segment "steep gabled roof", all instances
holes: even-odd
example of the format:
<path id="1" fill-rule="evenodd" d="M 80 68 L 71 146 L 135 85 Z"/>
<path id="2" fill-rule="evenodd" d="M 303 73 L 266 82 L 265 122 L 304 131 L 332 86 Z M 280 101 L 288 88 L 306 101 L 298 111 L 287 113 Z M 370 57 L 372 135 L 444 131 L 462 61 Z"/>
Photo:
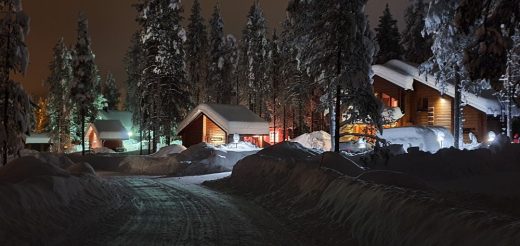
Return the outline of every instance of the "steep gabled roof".
<path id="1" fill-rule="evenodd" d="M 127 130 L 131 131 L 133 126 L 132 119 L 132 113 L 127 111 L 123 111 L 109 110 L 108 111 L 102 110 L 99 114 L 99 119 L 102 120 L 119 120 L 122 124 Z"/>
<path id="2" fill-rule="evenodd" d="M 121 121 L 117 120 L 96 120 L 95 122 L 90 124 L 93 130 L 94 130 L 101 140 L 127 140 L 129 139 L 128 130 L 122 125 Z"/>
<path id="3" fill-rule="evenodd" d="M 183 131 L 189 124 L 202 114 L 206 116 L 210 119 L 227 133 L 232 134 L 261 135 L 265 135 L 269 134 L 269 124 L 257 115 L 245 107 L 240 105 L 209 104 L 201 104 L 191 111 L 185 119 L 180 124 L 178 130 L 179 133 Z"/>
<path id="4" fill-rule="evenodd" d="M 436 84 L 436 79 L 431 75 L 419 75 L 419 69 L 415 66 L 399 60 L 391 60 L 385 64 L 379 65 L 374 65 L 373 69 L 376 75 L 406 90 L 413 90 L 413 83 L 418 82 L 434 89 L 440 91 Z M 499 102 L 496 97 L 492 96 L 491 93 L 484 93 L 480 96 L 472 93 L 464 93 L 464 102 L 480 111 L 490 115 L 499 115 L 501 112 L 501 107 Z M 455 94 L 455 89 L 452 84 L 448 84 L 446 89 L 445 94 L 453 98 Z"/>

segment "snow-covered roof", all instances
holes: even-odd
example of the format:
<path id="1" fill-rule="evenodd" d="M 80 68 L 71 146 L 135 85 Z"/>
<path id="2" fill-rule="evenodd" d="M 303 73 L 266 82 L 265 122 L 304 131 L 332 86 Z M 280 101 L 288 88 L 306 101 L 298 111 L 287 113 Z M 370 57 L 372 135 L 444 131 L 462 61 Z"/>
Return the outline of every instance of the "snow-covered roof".
<path id="1" fill-rule="evenodd" d="M 91 123 L 92 130 L 94 130 L 101 140 L 128 140 L 129 138 L 128 131 L 119 120 L 97 120 L 93 123 Z"/>
<path id="2" fill-rule="evenodd" d="M 26 138 L 26 144 L 48 144 L 52 142 L 48 133 L 31 133 L 31 135 Z"/>
<path id="3" fill-rule="evenodd" d="M 109 111 L 102 110 L 99 114 L 99 119 L 102 120 L 119 120 L 122 124 L 127 130 L 131 130 L 133 128 L 132 117 L 132 113 L 127 111 L 123 111 L 107 110 Z"/>
<path id="4" fill-rule="evenodd" d="M 373 66 L 374 74 L 406 90 L 413 90 L 413 83 L 416 81 L 434 89 L 441 91 L 437 85 L 436 80 L 433 75 L 419 75 L 419 69 L 415 66 L 399 60 L 391 60 L 385 64 Z M 497 99 L 489 93 L 484 93 L 479 96 L 472 93 L 465 93 L 464 98 L 464 102 L 480 111 L 481 111 L 489 115 L 497 115 L 501 113 L 501 106 Z M 455 94 L 455 89 L 452 84 L 448 84 L 446 89 L 445 94 L 453 98 Z"/>
<path id="5" fill-rule="evenodd" d="M 191 111 L 185 119 L 180 123 L 178 131 L 181 132 L 193 121 L 202 114 L 206 116 L 225 131 L 226 133 L 231 134 L 258 135 L 265 135 L 269 134 L 269 123 L 264 120 L 254 113 L 245 107 L 240 105 L 209 104 L 201 104 Z"/>

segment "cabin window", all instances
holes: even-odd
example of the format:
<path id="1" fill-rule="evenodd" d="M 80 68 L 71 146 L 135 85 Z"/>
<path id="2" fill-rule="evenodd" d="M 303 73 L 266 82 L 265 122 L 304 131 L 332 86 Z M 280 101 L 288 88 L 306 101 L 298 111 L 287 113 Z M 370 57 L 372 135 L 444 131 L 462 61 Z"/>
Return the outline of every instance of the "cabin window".
<path id="1" fill-rule="evenodd" d="M 381 99 L 385 106 L 395 108 L 395 107 L 399 107 L 399 100 L 396 99 L 384 93 L 381 93 Z"/>
<path id="2" fill-rule="evenodd" d="M 429 104 L 428 99 L 429 98 L 423 98 L 419 100 L 417 107 L 417 111 L 424 111 L 424 112 L 428 111 Z"/>

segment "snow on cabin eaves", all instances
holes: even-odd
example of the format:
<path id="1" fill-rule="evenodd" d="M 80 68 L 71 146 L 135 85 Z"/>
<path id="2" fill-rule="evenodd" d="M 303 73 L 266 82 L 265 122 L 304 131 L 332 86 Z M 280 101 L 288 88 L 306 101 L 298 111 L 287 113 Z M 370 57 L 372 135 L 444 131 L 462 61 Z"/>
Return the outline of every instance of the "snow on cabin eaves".
<path id="1" fill-rule="evenodd" d="M 374 65 L 373 70 L 376 75 L 406 90 L 413 90 L 413 83 L 416 81 L 441 92 L 436 82 L 437 82 L 433 75 L 419 75 L 419 68 L 399 60 L 392 60 L 382 65 Z M 479 96 L 472 93 L 465 93 L 463 97 L 465 103 L 470 106 L 476 108 L 476 109 L 489 115 L 499 115 L 501 111 L 501 107 L 500 104 L 496 98 L 492 96 Z M 455 87 L 451 84 L 447 84 L 445 94 L 453 98 L 455 94 Z"/>
<path id="2" fill-rule="evenodd" d="M 182 132 L 186 127 L 198 117 L 203 114 L 224 130 L 228 134 L 255 135 L 269 135 L 269 123 L 264 120 L 254 113 L 245 107 L 240 105 L 209 104 L 201 104 L 191 111 L 185 119 L 179 124 L 178 132 Z"/>
<path id="3" fill-rule="evenodd" d="M 91 123 L 92 130 L 95 131 L 101 140 L 128 140 L 129 138 L 128 131 L 122 124 L 119 120 L 97 120 L 93 123 Z M 86 137 L 88 138 L 88 134 Z"/>

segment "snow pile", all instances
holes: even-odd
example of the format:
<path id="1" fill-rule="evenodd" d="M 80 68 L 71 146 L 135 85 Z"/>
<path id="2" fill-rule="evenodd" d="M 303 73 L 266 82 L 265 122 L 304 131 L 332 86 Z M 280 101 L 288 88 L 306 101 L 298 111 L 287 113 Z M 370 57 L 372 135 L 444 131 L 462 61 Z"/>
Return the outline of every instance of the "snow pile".
<path id="1" fill-rule="evenodd" d="M 118 170 L 126 173 L 144 175 L 173 175 L 177 176 L 194 175 L 198 175 L 214 173 L 231 171 L 234 166 L 237 162 L 245 157 L 257 153 L 259 149 L 243 143 L 239 149 L 234 149 L 229 146 L 222 146 L 216 147 L 206 143 L 200 143 L 189 148 L 179 153 L 173 153 L 172 152 L 183 148 L 173 146 L 173 147 L 165 149 L 163 153 L 171 153 L 165 156 L 162 154 L 157 154 L 150 156 L 129 156 L 120 162 Z"/>
<path id="2" fill-rule="evenodd" d="M 473 210 L 463 207 L 457 207 L 456 203 L 436 198 L 426 193 L 395 187 L 392 183 L 397 181 L 409 184 L 421 181 L 413 180 L 408 175 L 381 171 L 377 173 L 364 172 L 360 177 L 388 182 L 389 186 L 370 183 L 357 178 L 349 177 L 322 167 L 330 165 L 338 159 L 328 158 L 312 152 L 297 143 L 283 143 L 263 150 L 256 154 L 245 158 L 236 165 L 228 182 L 238 191 L 249 195 L 280 217 L 289 219 L 291 224 L 299 226 L 297 229 L 324 245 L 458 245 L 462 242 L 466 245 L 515 245 L 520 239 L 520 221 L 512 217 L 500 216 L 481 209 Z"/>
<path id="3" fill-rule="evenodd" d="M 430 185 L 438 189 L 446 191 L 466 192 L 482 194 L 520 197 L 520 192 L 516 187 L 520 186 L 520 164 L 518 161 L 520 158 L 520 145 L 501 145 L 492 149 L 483 149 L 471 150 L 443 149 L 434 154 L 428 152 L 416 151 L 412 151 L 404 155 L 389 155 L 384 158 L 372 158 L 361 159 L 363 165 L 376 170 L 384 170 L 405 173 L 419 178 Z"/>
<path id="4" fill-rule="evenodd" d="M 0 216 L 0 245 L 56 245 L 61 243 L 69 236 L 81 231 L 80 226 L 94 223 L 120 202 L 120 193 L 113 187 L 93 175 L 92 168 L 85 164 L 71 164 L 71 160 L 65 161 L 67 157 L 59 157 L 55 155 L 39 155 L 37 156 L 27 156 L 14 160 L 4 167 L 0 168 Z M 70 170 L 63 169 L 66 165 Z"/>
<path id="5" fill-rule="evenodd" d="M 185 147 L 181 145 L 171 145 L 162 148 L 158 151 L 156 153 L 152 154 L 152 156 L 157 157 L 167 157 L 171 155 L 180 153 L 187 149 Z"/>
<path id="6" fill-rule="evenodd" d="M 92 149 L 92 153 L 97 154 L 109 154 L 116 153 L 115 151 L 111 149 L 106 147 L 101 147 L 103 148 L 96 148 Z"/>
<path id="7" fill-rule="evenodd" d="M 231 143 L 223 145 L 217 146 L 215 147 L 218 149 L 226 151 L 259 151 L 260 149 L 255 145 L 251 143 L 241 141 L 237 143 Z"/>
<path id="8" fill-rule="evenodd" d="M 454 146 L 454 138 L 448 129 L 441 127 L 429 127 L 416 126 L 412 127 L 405 127 L 385 129 L 380 137 L 392 144 L 401 144 L 405 150 L 412 147 L 419 147 L 420 150 L 434 153 L 443 148 L 448 148 Z"/>
<path id="9" fill-rule="evenodd" d="M 324 131 L 316 131 L 318 132 L 307 133 L 299 136 L 291 140 L 291 142 L 295 142 L 299 143 L 305 147 L 324 151 L 331 151 L 331 135 L 328 133 Z"/>

